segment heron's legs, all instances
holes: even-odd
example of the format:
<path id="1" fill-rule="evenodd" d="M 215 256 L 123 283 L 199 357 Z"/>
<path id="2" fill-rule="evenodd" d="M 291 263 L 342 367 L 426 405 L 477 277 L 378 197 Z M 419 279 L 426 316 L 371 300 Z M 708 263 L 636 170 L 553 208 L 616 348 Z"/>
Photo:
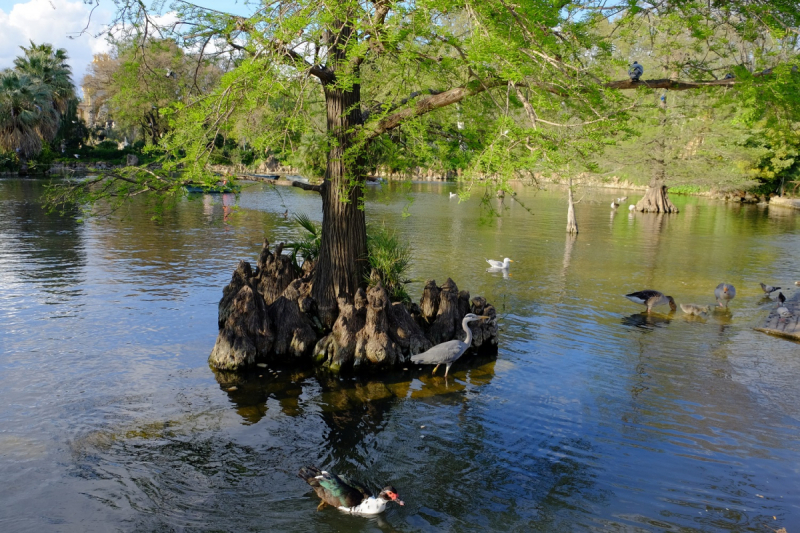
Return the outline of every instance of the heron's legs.
<path id="1" fill-rule="evenodd" d="M 323 509 L 325 507 L 326 503 L 323 499 L 319 504 L 317 508 L 317 511 L 319 511 Z"/>
<path id="2" fill-rule="evenodd" d="M 447 364 L 446 366 L 445 377 L 447 377 L 451 364 Z"/>
<path id="3" fill-rule="evenodd" d="M 432 375 L 435 374 L 436 371 L 440 365 L 438 364 L 433 368 Z"/>

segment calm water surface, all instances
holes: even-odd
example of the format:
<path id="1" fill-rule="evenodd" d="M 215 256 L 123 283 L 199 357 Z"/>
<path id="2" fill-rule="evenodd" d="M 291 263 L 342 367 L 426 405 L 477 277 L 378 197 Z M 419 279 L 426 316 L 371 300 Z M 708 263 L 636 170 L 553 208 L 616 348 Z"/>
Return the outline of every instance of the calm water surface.
<path id="1" fill-rule="evenodd" d="M 570 240 L 564 233 L 566 206 L 563 192 L 519 187 L 519 203 L 507 201 L 501 218 L 486 217 L 477 198 L 461 203 L 447 197 L 453 184 L 370 187 L 369 222 L 394 227 L 414 245 L 411 293 L 418 299 L 425 280 L 453 278 L 460 288 L 488 298 L 498 308 L 502 330 L 498 357 L 457 362 L 448 381 L 410 367 L 381 381 L 276 368 L 236 376 L 212 373 L 205 362 L 216 338 L 217 302 L 239 259 L 255 262 L 264 235 L 275 241 L 292 239 L 300 233 L 284 211 L 320 217 L 318 195 L 258 184 L 243 191 L 238 208 L 224 221 L 223 204 L 234 199 L 209 196 L 183 202 L 160 223 L 151 221 L 145 203 L 133 205 L 121 218 L 78 223 L 75 215 L 44 215 L 40 204 L 43 181 L 3 179 L 0 190 L 0 531 L 767 531 L 800 525 L 800 345 L 753 332 L 773 304 L 761 297 L 758 281 L 792 287 L 800 275 L 800 222 L 793 211 L 724 204 L 698 198 L 673 198 L 682 211 L 676 216 L 611 213 L 608 204 L 621 191 L 589 190 L 577 208 L 580 236 Z M 395 484 L 406 503 L 372 519 L 316 510 L 317 498 L 295 472 L 307 463 L 354 475 L 372 485 Z M 713 288 L 723 280 L 738 287 L 730 312 L 692 320 L 681 314 L 645 316 L 621 294 L 650 287 L 665 292 L 680 302 L 713 303 Z M 510 277 L 486 272 L 485 257 L 499 259 L 514 258 Z"/>

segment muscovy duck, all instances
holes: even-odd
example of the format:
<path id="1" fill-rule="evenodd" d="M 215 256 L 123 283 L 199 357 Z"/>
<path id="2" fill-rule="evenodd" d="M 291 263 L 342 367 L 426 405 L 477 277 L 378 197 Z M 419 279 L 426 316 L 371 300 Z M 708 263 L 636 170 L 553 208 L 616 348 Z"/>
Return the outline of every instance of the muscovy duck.
<path id="1" fill-rule="evenodd" d="M 401 506 L 405 503 L 399 499 L 397 491 L 391 485 L 386 487 L 375 497 L 361 484 L 343 475 L 338 475 L 321 470 L 313 466 L 301 467 L 298 475 L 312 487 L 321 500 L 318 511 L 327 504 L 349 513 L 367 515 L 377 514 L 383 512 L 388 502 L 393 501 Z"/>

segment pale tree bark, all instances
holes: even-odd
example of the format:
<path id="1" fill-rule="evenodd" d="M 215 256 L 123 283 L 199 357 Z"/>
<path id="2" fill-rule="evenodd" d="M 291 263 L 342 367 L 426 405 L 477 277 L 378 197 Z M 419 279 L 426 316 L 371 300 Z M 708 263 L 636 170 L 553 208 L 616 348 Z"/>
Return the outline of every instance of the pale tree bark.
<path id="1" fill-rule="evenodd" d="M 568 203 L 567 226 L 566 230 L 568 234 L 576 235 L 578 232 L 577 220 L 576 219 L 574 207 L 573 192 L 572 179 L 570 176 L 569 180 L 568 195 Z"/>

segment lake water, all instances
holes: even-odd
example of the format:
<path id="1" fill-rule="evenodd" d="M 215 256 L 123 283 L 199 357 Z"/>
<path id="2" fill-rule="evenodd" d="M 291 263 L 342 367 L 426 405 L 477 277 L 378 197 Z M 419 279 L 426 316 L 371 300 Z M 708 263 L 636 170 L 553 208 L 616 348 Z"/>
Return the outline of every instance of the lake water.
<path id="1" fill-rule="evenodd" d="M 274 242 L 299 236 L 298 226 L 282 214 L 305 213 L 320 219 L 318 194 L 258 184 L 243 190 L 238 207 L 225 217 L 230 196 L 182 201 L 159 222 L 153 222 L 143 200 L 109 220 L 78 222 L 76 214 L 46 215 L 41 208 L 42 181 L 0 179 L 0 530 L 9 532 L 160 531 L 767 531 L 800 525 L 800 345 L 752 331 L 776 304 L 763 299 L 758 281 L 800 290 L 800 221 L 793 211 L 675 196 L 681 214 L 668 216 L 610 211 L 609 202 L 622 191 L 579 191 L 577 239 L 567 238 L 565 192 L 518 186 L 518 201 L 488 202 L 504 216 L 491 218 L 476 195 L 466 203 L 447 198 L 455 184 L 370 187 L 367 220 L 394 228 L 414 246 L 411 293 L 418 300 L 425 280 L 453 278 L 460 288 L 485 297 L 498 308 L 501 336 L 497 358 L 458 361 L 448 381 L 412 367 L 379 380 L 270 367 L 238 376 L 214 374 L 205 363 L 216 339 L 217 302 L 239 259 L 255 262 L 264 235 Z M 349 516 L 332 509 L 316 510 L 318 498 L 295 473 L 307 463 L 350 474 L 373 486 L 395 485 L 406 503 L 374 518 Z M 714 287 L 724 280 L 738 288 L 729 312 L 692 320 L 681 313 L 646 316 L 622 294 L 651 287 L 674 296 L 679 303 L 712 304 Z M 486 272 L 484 258 L 503 259 L 514 258 L 510 276 Z"/>

